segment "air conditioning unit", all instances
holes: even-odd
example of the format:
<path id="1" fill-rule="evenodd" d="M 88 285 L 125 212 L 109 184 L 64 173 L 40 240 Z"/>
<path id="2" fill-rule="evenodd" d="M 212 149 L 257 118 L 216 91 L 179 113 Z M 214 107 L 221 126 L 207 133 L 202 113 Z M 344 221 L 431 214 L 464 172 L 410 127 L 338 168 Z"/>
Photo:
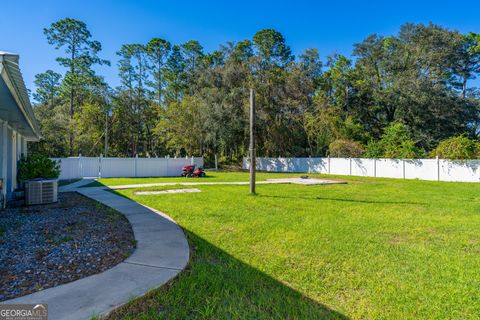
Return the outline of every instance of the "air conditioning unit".
<path id="1" fill-rule="evenodd" d="M 50 203 L 57 202 L 58 198 L 58 180 L 37 179 L 39 180 L 30 180 L 25 182 L 25 204 L 27 205 L 46 204 Z"/>

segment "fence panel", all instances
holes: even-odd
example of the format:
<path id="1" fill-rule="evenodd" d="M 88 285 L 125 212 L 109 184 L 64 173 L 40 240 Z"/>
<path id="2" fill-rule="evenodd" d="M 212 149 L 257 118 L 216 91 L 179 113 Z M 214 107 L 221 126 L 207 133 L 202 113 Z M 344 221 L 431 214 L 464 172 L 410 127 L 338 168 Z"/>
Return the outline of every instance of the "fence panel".
<path id="1" fill-rule="evenodd" d="M 284 171 L 284 165 L 281 158 L 262 158 L 261 160 L 257 162 L 257 167 L 259 170 L 266 171 L 280 172 Z"/>
<path id="2" fill-rule="evenodd" d="M 404 159 L 405 165 L 405 178 L 408 179 L 433 180 L 438 180 L 438 176 L 437 159 Z"/>
<path id="3" fill-rule="evenodd" d="M 99 176 L 100 168 L 100 158 L 96 157 L 80 157 L 79 161 L 80 169 L 80 176 L 83 177 L 97 177 Z"/>
<path id="4" fill-rule="evenodd" d="M 449 181 L 464 182 L 480 182 L 480 160 L 469 160 L 459 161 L 428 159 L 384 159 L 346 158 L 257 158 L 257 170 L 263 171 L 280 172 L 330 173 L 331 174 L 394 178 Z M 243 168 L 249 169 L 249 159 L 244 157 Z"/>
<path id="5" fill-rule="evenodd" d="M 92 177 L 151 177 L 174 176 L 180 176 L 183 166 L 193 164 L 199 167 L 204 165 L 203 157 L 189 158 L 112 158 L 90 157 L 72 157 L 68 158 L 51 158 L 60 162 L 61 173 L 59 179 L 70 179 Z"/>
<path id="6" fill-rule="evenodd" d="M 101 163 L 101 169 L 100 173 L 102 178 L 117 177 L 136 177 L 136 171 L 135 158 L 102 158 Z"/>
<path id="7" fill-rule="evenodd" d="M 344 158 L 330 158 L 330 174 L 346 175 L 350 175 L 350 159 Z"/>
<path id="8" fill-rule="evenodd" d="M 402 178 L 404 177 L 403 170 L 403 161 L 399 159 L 377 159 L 376 162 L 376 176 L 378 177 L 395 178 Z"/>
<path id="9" fill-rule="evenodd" d="M 204 163 L 203 158 L 201 157 L 196 157 L 194 158 L 169 158 L 168 161 L 168 165 L 167 169 L 166 176 L 180 176 L 183 166 L 190 165 L 194 165 L 197 167 L 203 167 Z"/>
<path id="10" fill-rule="evenodd" d="M 77 157 L 74 157 L 70 158 L 53 158 L 51 159 L 60 163 L 60 169 L 61 171 L 59 179 L 65 180 L 72 179 L 76 179 L 81 177 L 80 167 L 79 162 L 79 158 Z"/>
<path id="11" fill-rule="evenodd" d="M 463 182 L 480 182 L 480 160 L 455 161 L 451 161 L 439 160 L 439 176 L 442 181 Z"/>
<path id="12" fill-rule="evenodd" d="M 377 161 L 373 159 L 359 158 L 353 158 L 351 159 L 352 161 L 351 165 L 352 167 L 351 174 L 355 176 L 371 176 L 371 177 L 375 176 L 375 161 Z"/>
<path id="13" fill-rule="evenodd" d="M 320 173 L 324 174 L 328 173 L 328 159 L 326 158 L 304 158 L 306 163 L 306 170 L 302 170 L 298 172 L 316 173 Z"/>
<path id="14" fill-rule="evenodd" d="M 257 158 L 257 169 L 261 171 L 284 172 L 296 172 L 319 173 L 328 173 L 328 162 L 326 158 Z M 244 157 L 243 162 L 243 168 L 249 168 L 249 159 Z"/>
<path id="15" fill-rule="evenodd" d="M 136 176 L 139 177 L 165 176 L 167 176 L 168 159 L 162 158 L 139 158 L 138 157 L 136 167 L 137 165 Z"/>

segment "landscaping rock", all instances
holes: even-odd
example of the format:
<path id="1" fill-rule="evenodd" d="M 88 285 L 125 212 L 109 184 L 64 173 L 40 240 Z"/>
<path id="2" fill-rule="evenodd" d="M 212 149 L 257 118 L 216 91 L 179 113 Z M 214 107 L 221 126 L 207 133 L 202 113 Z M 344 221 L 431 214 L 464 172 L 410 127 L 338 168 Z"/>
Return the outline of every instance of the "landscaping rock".
<path id="1" fill-rule="evenodd" d="M 135 245 L 134 235 L 131 226 L 125 217 L 112 209 L 102 205 L 77 193 L 59 193 L 59 201 L 54 204 L 15 208 L 9 208 L 0 212 L 0 301 L 24 295 L 101 272 L 112 267 L 125 259 L 133 252 Z"/>

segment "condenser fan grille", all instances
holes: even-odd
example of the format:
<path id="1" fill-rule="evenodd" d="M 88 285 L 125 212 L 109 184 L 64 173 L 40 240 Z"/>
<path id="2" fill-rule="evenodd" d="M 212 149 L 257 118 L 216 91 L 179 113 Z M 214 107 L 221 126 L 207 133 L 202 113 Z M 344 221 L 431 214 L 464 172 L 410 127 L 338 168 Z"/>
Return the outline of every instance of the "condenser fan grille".
<path id="1" fill-rule="evenodd" d="M 57 202 L 58 188 L 58 180 L 41 180 L 37 181 L 26 181 L 26 205 L 45 204 L 50 203 Z"/>

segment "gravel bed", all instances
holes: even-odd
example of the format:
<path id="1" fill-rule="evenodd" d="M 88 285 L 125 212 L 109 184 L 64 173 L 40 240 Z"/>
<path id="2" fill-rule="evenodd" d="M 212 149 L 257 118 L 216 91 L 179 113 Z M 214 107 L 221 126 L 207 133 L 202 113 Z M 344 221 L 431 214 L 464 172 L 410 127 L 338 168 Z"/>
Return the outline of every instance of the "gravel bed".
<path id="1" fill-rule="evenodd" d="M 102 205 L 75 192 L 70 193 L 60 193 L 58 203 L 47 205 L 41 205 L 28 207 L 10 208 L 0 212 L 0 301 L 24 295 L 50 287 L 69 282 L 106 270 L 121 262 L 131 254 L 136 246 L 132 229 L 127 219 L 121 214 L 112 209 Z"/>

